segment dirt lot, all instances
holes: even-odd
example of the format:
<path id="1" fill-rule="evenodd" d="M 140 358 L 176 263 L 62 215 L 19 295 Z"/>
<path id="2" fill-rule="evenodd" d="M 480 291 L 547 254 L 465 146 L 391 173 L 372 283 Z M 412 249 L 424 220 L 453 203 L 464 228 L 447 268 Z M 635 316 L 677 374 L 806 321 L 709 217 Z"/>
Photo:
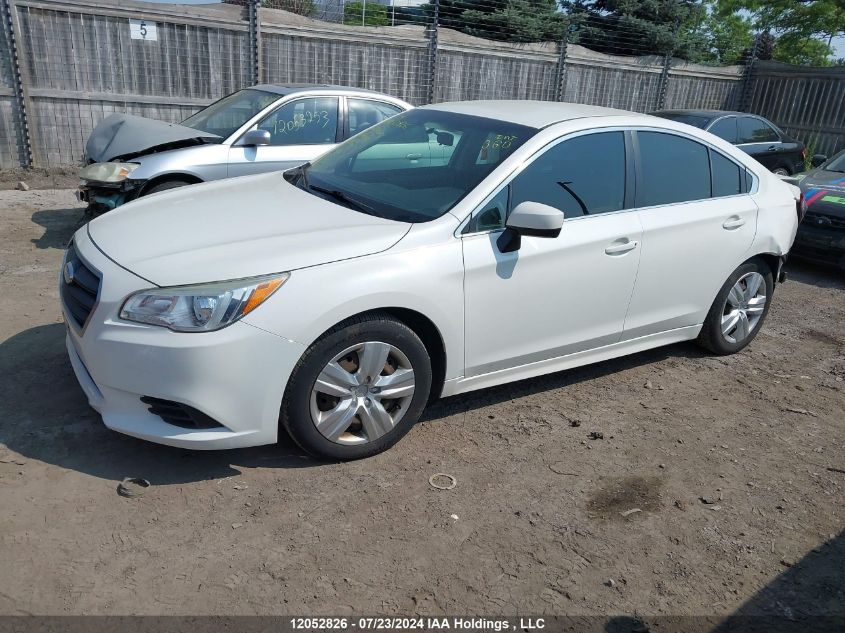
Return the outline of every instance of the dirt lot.
<path id="1" fill-rule="evenodd" d="M 794 266 L 791 280 L 779 288 L 767 325 L 749 349 L 734 357 L 714 358 L 689 343 L 439 402 L 398 446 L 375 458 L 350 464 L 322 464 L 305 457 L 287 440 L 275 447 L 212 453 L 190 452 L 149 444 L 108 431 L 87 404 L 66 359 L 56 283 L 63 248 L 83 216 L 70 190 L 0 191 L 0 390 L 0 614 L 556 614 L 719 615 L 765 613 L 792 616 L 845 613 L 845 284 L 841 274 Z M 117 482 L 126 476 L 145 477 L 153 484 L 144 497 L 130 500 L 116 495 Z M 430 487 L 429 476 L 441 471 L 457 477 L 457 487 L 445 492 Z"/>

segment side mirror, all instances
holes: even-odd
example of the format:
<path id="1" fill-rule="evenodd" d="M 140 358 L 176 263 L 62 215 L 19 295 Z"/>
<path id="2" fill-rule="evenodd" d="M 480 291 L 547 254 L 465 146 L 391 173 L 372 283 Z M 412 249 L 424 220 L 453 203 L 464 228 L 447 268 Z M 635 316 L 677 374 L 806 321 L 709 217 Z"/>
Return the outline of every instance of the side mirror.
<path id="1" fill-rule="evenodd" d="M 559 209 L 540 203 L 529 201 L 525 201 L 516 206 L 508 217 L 505 230 L 496 242 L 502 253 L 517 251 L 521 246 L 521 235 L 548 238 L 556 238 L 561 232 L 564 216 Z"/>
<path id="2" fill-rule="evenodd" d="M 818 168 L 828 160 L 828 156 L 821 154 L 812 155 L 811 164 L 813 168 Z"/>
<path id="3" fill-rule="evenodd" d="M 254 146 L 269 145 L 271 140 L 270 131 L 257 129 L 255 130 L 251 130 L 247 132 L 242 136 L 239 144 L 243 146 Z"/>

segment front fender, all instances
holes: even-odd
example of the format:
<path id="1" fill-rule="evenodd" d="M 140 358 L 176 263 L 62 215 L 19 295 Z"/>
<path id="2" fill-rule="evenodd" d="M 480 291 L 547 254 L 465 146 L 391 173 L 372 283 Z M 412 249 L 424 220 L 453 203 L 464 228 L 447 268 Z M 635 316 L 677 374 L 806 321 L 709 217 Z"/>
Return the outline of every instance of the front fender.
<path id="1" fill-rule="evenodd" d="M 259 308 L 244 318 L 245 322 L 307 346 L 317 340 L 322 334 L 347 318 L 364 312 L 389 308 L 400 308 L 415 311 L 428 318 L 439 331 L 446 353 L 447 363 L 445 376 L 446 380 L 464 375 L 463 329 L 464 325 L 463 294 L 463 263 L 460 240 L 455 240 L 438 245 L 402 251 L 391 251 L 293 271 L 288 282 Z"/>

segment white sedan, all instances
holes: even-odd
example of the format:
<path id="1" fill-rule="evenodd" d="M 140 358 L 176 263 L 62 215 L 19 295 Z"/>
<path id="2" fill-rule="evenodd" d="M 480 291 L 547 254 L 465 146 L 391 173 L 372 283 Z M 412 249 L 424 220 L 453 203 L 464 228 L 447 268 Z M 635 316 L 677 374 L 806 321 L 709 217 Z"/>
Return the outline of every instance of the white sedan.
<path id="1" fill-rule="evenodd" d="M 214 449 L 274 443 L 286 431 L 306 452 L 334 459 L 356 459 L 384 451 L 412 428 L 428 401 L 695 338 L 715 354 L 737 353 L 760 332 L 803 210 L 801 194 L 735 147 L 708 133 L 679 123 L 633 113 L 581 105 L 523 101 L 446 103 L 408 111 L 364 131 L 309 165 L 292 170 L 214 182 L 145 197 L 89 223 L 75 234 L 62 270 L 61 292 L 71 364 L 90 402 L 111 429 L 151 441 L 188 448 Z M 437 138 L 439 160 L 410 160 L 407 148 L 428 137 Z"/>

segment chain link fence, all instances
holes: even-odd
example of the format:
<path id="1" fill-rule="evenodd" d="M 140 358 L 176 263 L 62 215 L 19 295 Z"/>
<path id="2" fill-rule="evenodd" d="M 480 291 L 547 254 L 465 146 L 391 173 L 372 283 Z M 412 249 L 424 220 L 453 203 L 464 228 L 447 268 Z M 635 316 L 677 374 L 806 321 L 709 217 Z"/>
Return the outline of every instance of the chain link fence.
<path id="1" fill-rule="evenodd" d="M 480 99 L 535 99 L 592 104 L 645 112 L 663 108 L 747 109 L 768 117 L 821 152 L 832 153 L 845 146 L 845 70 L 817 70 L 759 62 L 738 66 L 694 65 L 672 57 L 680 44 L 662 45 L 653 31 L 633 23 L 618 24 L 612 37 L 601 37 L 602 18 L 557 13 L 496 21 L 482 11 L 484 3 L 461 3 L 474 7 L 458 21 L 454 2 L 312 0 L 241 0 L 243 4 L 187 5 L 157 4 L 127 0 L 0 0 L 3 24 L 0 33 L 0 168 L 66 166 L 80 163 L 86 139 L 96 124 L 114 111 L 177 122 L 226 94 L 256 83 L 311 83 L 345 85 L 388 93 L 416 105 L 444 101 Z M 631 56 L 630 52 L 663 50 L 663 54 Z M 477 23 L 465 18 L 478 14 Z"/>

